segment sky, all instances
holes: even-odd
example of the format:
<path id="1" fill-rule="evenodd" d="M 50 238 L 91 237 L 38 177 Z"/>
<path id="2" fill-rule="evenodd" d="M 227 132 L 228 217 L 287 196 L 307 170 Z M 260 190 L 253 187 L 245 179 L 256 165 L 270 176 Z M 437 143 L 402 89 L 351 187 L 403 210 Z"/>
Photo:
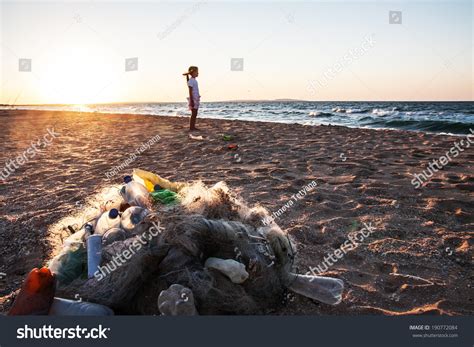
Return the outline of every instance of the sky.
<path id="1" fill-rule="evenodd" d="M 200 72 L 198 79 L 202 101 L 296 99 L 321 101 L 444 100 L 473 100 L 473 6 L 471 1 L 375 2 L 366 1 L 300 2 L 287 1 L 243 2 L 229 1 L 155 2 L 47 2 L 1 1 L 0 6 L 1 33 L 0 40 L 0 103 L 15 104 L 84 104 L 118 102 L 181 102 L 186 100 L 187 88 L 183 74 L 190 65 L 198 65 Z"/>

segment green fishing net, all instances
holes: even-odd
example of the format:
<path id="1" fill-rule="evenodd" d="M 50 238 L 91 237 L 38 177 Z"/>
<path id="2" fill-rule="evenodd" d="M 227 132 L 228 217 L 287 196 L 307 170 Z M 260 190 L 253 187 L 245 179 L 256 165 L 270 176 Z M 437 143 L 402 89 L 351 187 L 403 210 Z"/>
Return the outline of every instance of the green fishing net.
<path id="1" fill-rule="evenodd" d="M 68 284 L 77 278 L 87 273 L 87 253 L 86 249 L 82 244 L 68 251 L 61 260 L 61 264 L 56 274 L 58 281 L 63 284 Z"/>

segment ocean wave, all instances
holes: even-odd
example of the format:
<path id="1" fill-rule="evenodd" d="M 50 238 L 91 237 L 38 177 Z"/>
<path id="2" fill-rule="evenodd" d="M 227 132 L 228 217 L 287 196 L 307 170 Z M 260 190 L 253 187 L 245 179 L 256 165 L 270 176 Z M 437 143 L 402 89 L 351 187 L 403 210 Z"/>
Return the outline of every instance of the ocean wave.
<path id="1" fill-rule="evenodd" d="M 347 112 L 345 113 L 353 114 L 357 114 L 366 113 L 369 111 L 365 109 L 349 109 L 345 111 Z"/>
<path id="2" fill-rule="evenodd" d="M 393 128 L 407 130 L 413 130 L 429 132 L 434 132 L 439 133 L 439 132 L 455 134 L 466 134 L 470 133 L 469 129 L 474 129 L 474 124 L 470 123 L 454 122 L 445 121 L 429 120 L 391 120 L 387 121 L 377 121 L 369 123 L 366 125 L 387 128 Z"/>
<path id="3" fill-rule="evenodd" d="M 399 113 L 398 109 L 396 109 L 396 107 L 393 108 L 389 110 L 383 109 L 377 109 L 379 108 L 372 109 L 371 113 L 382 117 L 395 115 Z"/>
<path id="4" fill-rule="evenodd" d="M 310 112 L 308 115 L 311 117 L 330 117 L 334 116 L 334 114 L 326 112 L 318 111 L 314 111 L 316 112 Z"/>
<path id="5" fill-rule="evenodd" d="M 343 113 L 352 114 L 365 113 L 369 111 L 367 109 L 353 108 L 344 108 L 336 107 L 332 109 L 332 112 Z"/>

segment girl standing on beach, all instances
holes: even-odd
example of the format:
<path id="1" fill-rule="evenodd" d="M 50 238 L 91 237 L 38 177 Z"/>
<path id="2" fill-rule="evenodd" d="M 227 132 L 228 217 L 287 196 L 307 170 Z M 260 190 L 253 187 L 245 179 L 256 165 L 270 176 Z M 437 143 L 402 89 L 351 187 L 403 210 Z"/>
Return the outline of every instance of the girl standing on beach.
<path id="1" fill-rule="evenodd" d="M 188 72 L 182 75 L 186 76 L 189 92 L 188 103 L 189 108 L 191 112 L 190 127 L 190 131 L 199 130 L 195 127 L 197 115 L 200 103 L 200 98 L 198 84 L 196 78 L 199 74 L 198 71 L 198 67 L 194 66 L 190 66 L 188 69 Z"/>

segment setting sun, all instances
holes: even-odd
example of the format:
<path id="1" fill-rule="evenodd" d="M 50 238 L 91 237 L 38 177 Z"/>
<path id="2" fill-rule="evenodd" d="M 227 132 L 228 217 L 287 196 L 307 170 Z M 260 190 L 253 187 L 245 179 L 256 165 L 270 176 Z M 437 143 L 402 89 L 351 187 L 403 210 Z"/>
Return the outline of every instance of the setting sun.
<path id="1" fill-rule="evenodd" d="M 114 80 L 114 75 L 108 64 L 96 54 L 84 46 L 66 46 L 59 49 L 55 50 L 54 54 L 48 53 L 49 64 L 45 65 L 39 72 L 39 78 L 38 82 L 42 87 L 36 90 L 40 90 L 40 99 L 48 103 L 64 103 L 73 104 L 96 103 L 106 101 L 103 96 L 104 89 Z"/>

